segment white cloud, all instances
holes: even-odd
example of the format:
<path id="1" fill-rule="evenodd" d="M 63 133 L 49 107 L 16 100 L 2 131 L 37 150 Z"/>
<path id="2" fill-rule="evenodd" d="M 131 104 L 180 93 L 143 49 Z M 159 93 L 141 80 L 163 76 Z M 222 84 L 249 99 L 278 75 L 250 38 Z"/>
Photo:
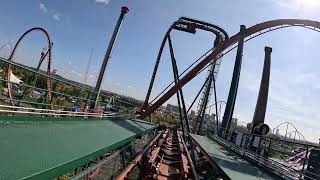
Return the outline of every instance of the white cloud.
<path id="1" fill-rule="evenodd" d="M 320 8 L 320 1 L 318 0 L 271 0 L 271 2 L 278 6 L 282 9 L 286 9 L 296 13 L 304 13 L 302 14 L 310 13 L 314 12 Z"/>
<path id="2" fill-rule="evenodd" d="M 57 21 L 60 21 L 61 19 L 61 15 L 58 13 L 54 13 L 52 16 L 53 19 Z"/>
<path id="3" fill-rule="evenodd" d="M 46 8 L 45 4 L 40 2 L 40 10 L 45 13 L 49 12 L 48 11 L 47 6 Z"/>
<path id="4" fill-rule="evenodd" d="M 106 5 L 108 5 L 109 4 L 111 0 L 95 0 L 96 3 L 100 3 Z"/>
<path id="5" fill-rule="evenodd" d="M 40 1 L 39 7 L 41 12 L 42 11 L 43 13 L 47 13 L 56 21 L 60 21 L 61 19 L 61 13 L 60 13 L 56 11 L 51 9 L 49 10 L 45 4 L 41 2 Z"/>

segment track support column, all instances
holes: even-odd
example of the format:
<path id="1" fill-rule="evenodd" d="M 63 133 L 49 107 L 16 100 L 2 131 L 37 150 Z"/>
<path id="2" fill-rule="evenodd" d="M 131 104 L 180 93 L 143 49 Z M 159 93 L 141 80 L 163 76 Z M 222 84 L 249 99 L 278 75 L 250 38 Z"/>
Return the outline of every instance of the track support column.
<path id="1" fill-rule="evenodd" d="M 219 135 L 223 137 L 226 133 L 227 135 L 230 128 L 230 127 L 235 105 L 238 87 L 240 76 L 242 60 L 243 51 L 243 47 L 245 35 L 246 28 L 243 24 L 240 27 L 240 38 L 238 43 L 238 47 L 236 57 L 233 73 L 232 81 L 230 87 L 228 98 L 221 126 L 221 128 L 219 131 Z"/>
<path id="2" fill-rule="evenodd" d="M 177 93 L 178 102 L 180 114 L 183 115 L 182 120 L 181 118 L 181 123 L 183 132 L 183 134 L 186 127 L 188 133 L 189 131 L 190 133 L 189 125 L 188 121 L 186 108 L 184 100 L 183 92 L 181 88 Z M 175 84 L 178 83 L 179 79 L 179 74 L 175 57 L 174 53 L 171 38 L 169 34 L 168 39 L 169 46 L 171 58 L 173 71 L 175 82 Z M 184 138 L 186 137 L 184 133 Z M 181 104 L 180 102 L 181 99 Z"/>

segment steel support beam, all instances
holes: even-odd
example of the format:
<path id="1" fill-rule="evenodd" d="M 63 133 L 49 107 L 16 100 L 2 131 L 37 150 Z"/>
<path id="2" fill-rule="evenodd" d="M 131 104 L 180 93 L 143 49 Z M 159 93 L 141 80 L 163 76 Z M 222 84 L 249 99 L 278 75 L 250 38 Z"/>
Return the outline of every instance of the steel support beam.
<path id="1" fill-rule="evenodd" d="M 245 35 L 246 27 L 243 25 L 241 25 L 240 30 L 240 35 L 237 52 L 236 57 L 233 74 L 232 81 L 230 87 L 228 98 L 221 126 L 222 127 L 219 132 L 220 137 L 221 136 L 225 136 L 222 134 L 228 134 L 228 131 L 230 127 L 235 105 L 238 87 L 240 76 L 242 60 L 243 51 L 243 47 Z"/>
<path id="2" fill-rule="evenodd" d="M 215 61 L 213 61 L 211 67 L 212 65 L 211 73 L 210 71 L 209 77 L 210 77 L 204 93 L 205 93 L 203 101 L 201 107 L 201 109 L 200 113 L 202 114 L 199 114 L 197 120 L 198 118 L 198 124 L 199 122 L 197 129 L 195 133 L 200 135 L 202 126 L 204 119 L 205 114 L 207 107 L 206 109 L 209 100 L 210 92 L 212 84 L 214 77 Z"/>
<path id="3" fill-rule="evenodd" d="M 153 86 L 156 75 L 160 61 L 163 50 L 169 35 L 172 29 L 172 26 L 171 26 L 166 33 L 162 41 L 157 57 L 156 61 L 152 74 L 151 78 L 147 92 L 146 96 L 142 109 L 142 111 L 147 108 L 148 108 L 149 104 L 149 100 Z"/>
<path id="4" fill-rule="evenodd" d="M 210 76 L 208 76 L 200 89 L 195 97 L 193 101 L 189 107 L 187 111 L 188 114 L 194 104 L 195 102 L 198 98 L 204 88 L 206 84 L 210 79 Z"/>
<path id="5" fill-rule="evenodd" d="M 205 114 L 210 97 L 212 88 L 214 88 L 215 102 L 216 104 L 217 102 L 216 90 L 215 85 L 215 76 L 217 64 L 217 61 L 213 60 L 211 63 L 211 64 L 208 71 L 209 72 L 208 76 L 209 80 L 206 84 L 205 82 L 206 87 L 203 93 L 204 93 L 204 96 L 201 102 L 201 98 L 200 100 L 200 109 L 198 113 L 199 113 L 195 123 L 196 124 L 194 128 L 194 133 L 199 134 L 201 133 L 201 130 L 204 119 Z M 218 36 L 216 36 L 216 38 L 214 42 L 214 48 L 219 45 L 219 43 L 223 40 Z M 217 113 L 217 107 L 216 109 L 216 115 Z"/>
<path id="6" fill-rule="evenodd" d="M 179 110 L 180 112 L 183 116 L 181 120 L 181 123 L 183 132 L 184 132 L 184 128 L 186 128 L 188 133 L 189 131 L 190 133 L 189 125 L 188 121 L 186 108 L 185 104 L 184 99 L 182 88 L 177 92 L 178 103 L 179 105 Z M 168 37 L 168 41 L 169 45 L 170 53 L 172 64 L 173 71 L 175 83 L 176 85 L 179 81 L 179 74 L 175 57 L 172 43 L 170 35 Z M 184 138 L 186 137 L 184 133 Z M 180 105 L 180 101 L 181 99 L 181 103 Z M 185 126 L 187 127 L 184 127 Z"/>
<path id="7" fill-rule="evenodd" d="M 219 126 L 219 117 L 218 106 L 217 102 L 218 104 L 216 89 L 216 80 L 214 76 L 213 81 L 214 95 L 215 103 L 215 107 L 216 117 L 215 115 L 216 123 L 216 134 L 218 134 Z"/>
<path id="8" fill-rule="evenodd" d="M 272 48 L 270 47 L 265 47 L 265 54 L 264 63 L 261 81 L 260 83 L 260 87 L 257 101 L 253 118 L 252 126 L 253 128 L 257 125 L 261 123 L 264 123 L 265 116 L 267 105 L 268 98 L 269 84 L 270 75 L 271 61 L 271 56 Z"/>
<path id="9" fill-rule="evenodd" d="M 149 109 L 149 100 L 153 86 L 156 75 L 160 61 L 163 50 L 166 42 L 173 28 L 174 29 L 180 31 L 181 31 L 194 34 L 196 33 L 196 29 L 200 29 L 214 33 L 219 40 L 223 41 L 229 38 L 227 33 L 221 28 L 215 25 L 200 21 L 185 17 L 181 17 L 181 18 L 173 23 L 167 31 L 162 41 L 158 54 L 149 85 L 144 103 L 142 107 L 140 115 L 145 113 L 146 109 Z M 216 44 L 219 41 L 215 41 Z"/>
<path id="10" fill-rule="evenodd" d="M 212 78 L 213 82 L 214 97 L 215 105 L 215 109 L 216 117 L 215 115 L 216 123 L 216 130 L 217 128 L 216 135 L 218 132 L 218 124 L 219 120 L 217 103 L 218 103 L 217 97 L 216 86 L 216 77 L 214 76 L 214 72 L 213 75 L 213 80 Z M 218 46 L 221 40 L 217 38 L 215 40 L 214 47 Z M 217 61 L 214 61 L 215 65 L 217 65 Z M 215 70 L 215 67 L 212 69 Z"/>

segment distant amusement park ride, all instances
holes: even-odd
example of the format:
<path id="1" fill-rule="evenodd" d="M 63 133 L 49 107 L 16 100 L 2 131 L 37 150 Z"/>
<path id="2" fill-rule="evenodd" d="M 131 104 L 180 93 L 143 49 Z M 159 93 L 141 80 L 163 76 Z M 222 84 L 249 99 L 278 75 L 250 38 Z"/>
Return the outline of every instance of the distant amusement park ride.
<path id="1" fill-rule="evenodd" d="M 47 57 L 48 57 L 47 74 L 48 78 L 47 79 L 47 102 L 51 104 L 52 96 L 51 92 L 52 88 L 52 84 L 50 76 L 51 76 L 52 53 L 52 51 L 51 53 L 52 43 L 49 34 L 45 29 L 39 27 L 35 27 L 28 30 L 24 33 L 22 35 L 18 40 L 15 45 L 8 59 L 10 63 L 13 59 L 15 55 L 16 51 L 20 44 L 23 39 L 30 33 L 34 31 L 39 31 L 44 35 L 47 40 L 47 50 L 48 51 L 44 52 L 42 50 L 40 60 L 37 67 L 36 71 L 39 71 L 41 65 L 45 59 Z M 7 75 L 8 81 L 7 86 L 8 84 L 8 95 L 13 106 L 15 105 L 14 101 L 12 101 L 13 97 L 12 96 L 12 83 L 10 82 L 16 82 L 16 79 L 12 71 L 12 65 L 8 62 Z M 34 76 L 33 78 L 31 81 L 34 81 Z M 24 92 L 26 89 L 25 87 Z"/>
<path id="2" fill-rule="evenodd" d="M 286 126 L 284 137 L 284 138 L 288 138 L 290 139 L 296 140 L 296 136 L 298 135 L 299 140 L 301 140 L 306 141 L 306 140 L 303 134 L 299 131 L 298 130 L 295 125 L 289 122 L 284 122 L 277 125 L 277 126 L 273 128 L 272 133 L 278 135 L 279 135 L 279 128 L 283 126 Z M 289 127 L 293 127 L 294 129 L 294 131 L 290 131 L 290 132 L 288 131 Z M 291 138 L 291 134 L 294 134 L 294 136 L 295 137 Z M 287 136 L 290 135 L 289 137 Z"/>

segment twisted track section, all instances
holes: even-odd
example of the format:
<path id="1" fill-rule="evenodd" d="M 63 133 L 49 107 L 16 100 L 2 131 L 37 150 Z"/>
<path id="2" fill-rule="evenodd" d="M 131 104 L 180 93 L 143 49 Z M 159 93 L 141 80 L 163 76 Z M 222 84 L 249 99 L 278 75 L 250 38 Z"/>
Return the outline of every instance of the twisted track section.
<path id="1" fill-rule="evenodd" d="M 220 44 L 206 57 L 190 70 L 185 76 L 181 78 L 179 82 L 172 87 L 161 97 L 153 104 L 147 108 L 140 114 L 140 118 L 144 119 L 144 118 L 148 116 L 152 113 L 164 103 L 169 99 L 180 89 L 198 74 L 210 61 L 215 60 L 215 61 L 219 58 L 219 54 L 223 54 L 224 51 L 230 48 L 234 49 L 233 45 L 239 41 L 240 35 L 239 33 L 236 34 Z M 268 32 L 279 29 L 294 26 L 302 27 L 316 31 L 320 32 L 320 22 L 316 21 L 299 19 L 279 19 L 277 20 L 267 21 L 253 26 L 245 30 L 245 37 L 250 40 Z"/>
<path id="2" fill-rule="evenodd" d="M 35 27 L 33 28 L 32 28 L 23 33 L 16 43 L 8 59 L 8 61 L 12 61 L 12 60 L 15 55 L 16 51 L 20 44 L 23 39 L 30 33 L 34 31 L 39 31 L 43 33 L 47 40 L 48 45 L 48 49 L 46 54 L 40 59 L 40 65 L 41 65 L 43 61 L 47 54 L 48 54 L 48 58 L 47 75 L 48 75 L 47 82 L 47 88 L 48 92 L 47 97 L 48 102 L 51 103 L 52 96 L 51 92 L 52 88 L 52 84 L 50 76 L 51 76 L 51 68 L 52 60 L 51 45 L 52 45 L 50 37 L 48 32 L 44 29 L 40 27 Z M 10 75 L 12 71 L 12 66 L 9 62 L 7 71 L 8 83 L 8 94 L 12 105 L 14 106 L 14 101 L 12 101 L 12 93 L 11 88 L 12 90 L 12 85 L 10 82 Z"/>

